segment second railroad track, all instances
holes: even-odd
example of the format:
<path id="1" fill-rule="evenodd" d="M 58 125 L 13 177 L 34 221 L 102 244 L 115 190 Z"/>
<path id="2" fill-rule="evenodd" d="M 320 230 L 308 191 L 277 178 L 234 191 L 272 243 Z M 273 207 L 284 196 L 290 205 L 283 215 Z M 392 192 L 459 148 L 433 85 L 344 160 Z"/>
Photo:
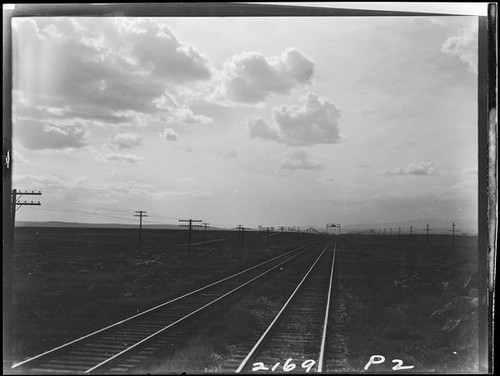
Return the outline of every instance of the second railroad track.
<path id="1" fill-rule="evenodd" d="M 236 372 L 296 372 L 302 373 L 313 372 L 324 372 L 326 363 L 326 351 L 329 319 L 332 296 L 332 286 L 337 244 L 330 241 L 313 264 L 309 269 L 274 319 L 247 355 L 241 362 Z"/>

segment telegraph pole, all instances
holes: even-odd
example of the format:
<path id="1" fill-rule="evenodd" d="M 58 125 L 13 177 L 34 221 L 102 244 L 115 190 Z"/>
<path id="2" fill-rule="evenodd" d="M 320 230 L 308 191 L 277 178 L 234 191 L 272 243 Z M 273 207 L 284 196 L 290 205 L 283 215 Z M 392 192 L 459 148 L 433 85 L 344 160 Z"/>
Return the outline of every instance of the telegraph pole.
<path id="1" fill-rule="evenodd" d="M 454 221 L 452 224 L 452 250 L 453 252 L 454 250 L 454 245 L 455 229 L 456 225 Z"/>
<path id="2" fill-rule="evenodd" d="M 134 217 L 139 217 L 140 219 L 139 238 L 139 247 L 142 247 L 142 218 L 144 217 L 148 217 L 147 212 L 142 210 L 138 210 L 140 211 L 135 211 Z"/>
<path id="3" fill-rule="evenodd" d="M 11 176 L 10 163 L 10 154 L 8 150 L 4 160 L 4 199 L 10 200 L 10 206 L 6 201 L 3 210 L 4 227 L 3 250 L 3 292 L 4 316 L 3 320 L 4 328 L 4 365 L 11 360 L 12 352 L 12 331 L 11 327 L 12 319 L 12 301 L 13 295 L 12 272 L 15 232 L 15 215 L 17 210 L 22 206 L 40 206 L 41 202 L 36 202 L 18 201 L 24 195 L 36 195 L 41 196 L 41 192 L 34 192 L 11 190 L 12 185 L 10 179 L 6 179 L 7 175 Z"/>
<path id="4" fill-rule="evenodd" d="M 242 248 L 244 248 L 244 233 L 245 227 L 241 225 L 238 225 L 237 228 L 238 232 L 239 230 L 240 246 Z"/>
<path id="5" fill-rule="evenodd" d="M 39 196 L 43 194 L 39 190 L 38 192 L 30 191 L 32 192 L 24 191 L 17 191 L 16 189 L 12 189 L 11 211 L 11 215 L 12 225 L 14 229 L 15 227 L 15 214 L 18 209 L 22 206 L 39 206 L 42 204 L 38 201 L 39 202 L 32 202 L 34 201 L 29 202 L 25 201 L 21 202 L 18 200 L 24 195 L 35 195 Z M 14 230 L 12 233 L 14 234 Z"/>
<path id="6" fill-rule="evenodd" d="M 203 223 L 204 227 L 204 245 L 206 245 L 206 237 L 207 225 L 209 225 L 209 223 Z"/>
<path id="7" fill-rule="evenodd" d="M 201 227 L 201 225 L 197 224 L 193 225 L 193 223 L 196 223 L 203 222 L 202 220 L 194 219 L 179 219 L 179 222 L 186 222 L 190 224 L 182 224 L 179 226 L 188 226 L 188 230 L 189 246 L 188 251 L 190 255 L 191 253 L 192 233 L 192 227 Z"/>

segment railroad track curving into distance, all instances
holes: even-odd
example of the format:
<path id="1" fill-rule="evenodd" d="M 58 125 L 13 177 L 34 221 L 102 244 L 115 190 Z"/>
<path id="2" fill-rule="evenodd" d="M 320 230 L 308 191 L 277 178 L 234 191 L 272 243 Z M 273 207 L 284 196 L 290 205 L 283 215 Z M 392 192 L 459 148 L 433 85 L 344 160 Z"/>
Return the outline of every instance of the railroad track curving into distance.
<path id="1" fill-rule="evenodd" d="M 328 343 L 329 321 L 332 315 L 332 290 L 337 242 L 335 244 L 329 243 L 318 257 L 271 323 L 241 362 L 236 371 L 245 373 L 249 372 L 254 373 L 259 371 L 268 373 L 275 372 L 297 372 L 301 373 L 314 372 L 325 372 L 333 370 L 326 369 L 328 364 L 332 364 L 331 359 L 327 362 L 326 348 Z"/>
<path id="2" fill-rule="evenodd" d="M 255 282 L 269 275 L 280 267 L 309 251 L 318 249 L 320 242 L 309 242 L 299 247 L 220 280 L 161 304 L 135 315 L 50 350 L 12 365 L 11 372 L 30 373 L 108 373 L 130 372 L 137 364 L 145 361 L 162 346 L 170 344 L 177 338 L 185 337 L 187 330 L 186 326 L 189 322 L 233 297 L 241 294 Z"/>

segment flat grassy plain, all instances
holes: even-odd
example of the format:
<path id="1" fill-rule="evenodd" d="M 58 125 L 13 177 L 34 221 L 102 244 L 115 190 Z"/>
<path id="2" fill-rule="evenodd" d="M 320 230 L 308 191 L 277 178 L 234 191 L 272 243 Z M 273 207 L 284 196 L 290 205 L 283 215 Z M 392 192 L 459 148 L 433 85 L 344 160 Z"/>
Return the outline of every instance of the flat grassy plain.
<path id="1" fill-rule="evenodd" d="M 244 249 L 240 245 L 238 233 L 234 231 L 206 231 L 206 244 L 203 230 L 192 231 L 192 251 L 188 252 L 188 233 L 186 229 L 176 230 L 143 230 L 143 243 L 139 248 L 138 230 L 91 228 L 21 228 L 16 229 L 13 276 L 14 289 L 13 326 L 14 359 L 19 360 L 35 355 L 175 297 L 279 254 L 302 242 L 296 235 L 281 238 L 279 234 L 270 235 L 268 246 L 264 234 L 245 232 Z"/>
<path id="2" fill-rule="evenodd" d="M 193 251 L 187 252 L 187 230 L 144 230 L 142 248 L 138 247 L 138 232 L 129 229 L 17 228 L 14 258 L 14 347 L 16 361 L 32 356 L 226 276 L 293 248 L 306 239 L 285 234 L 282 242 L 280 234 L 274 234 L 266 247 L 265 234 L 245 232 L 245 247 L 241 249 L 237 231 L 207 231 L 205 245 L 203 231 L 193 231 Z M 342 235 L 339 239 L 336 263 L 334 299 L 341 297 L 343 313 L 342 325 L 345 342 L 345 367 L 340 372 L 392 372 L 393 359 L 401 359 L 404 366 L 415 366 L 405 372 L 476 372 L 478 363 L 477 310 L 477 238 L 457 236 L 453 250 L 450 236 L 431 236 L 427 244 L 425 236 L 413 236 L 411 243 L 408 238 Z M 176 353 L 158 357 L 138 371 L 146 373 L 219 372 L 226 369 L 235 353 L 249 346 L 248 339 L 259 335 L 277 312 L 306 269 L 305 265 L 292 265 L 279 274 L 256 286 L 243 300 L 231 303 L 215 319 L 207 318 L 207 325 L 194 332 Z M 385 363 L 363 369 L 372 355 L 384 355 Z"/>
<path id="3" fill-rule="evenodd" d="M 451 236 L 430 236 L 427 244 L 425 236 L 414 236 L 410 242 L 408 236 L 400 240 L 395 237 L 368 237 L 344 236 L 338 258 L 341 289 L 345 304 L 345 331 L 348 372 L 365 372 L 364 368 L 372 355 L 383 355 L 386 359 L 383 364 L 370 366 L 367 372 L 393 372 L 393 359 L 401 359 L 405 366 L 415 366 L 404 372 L 478 372 L 478 331 L 477 310 L 478 305 L 477 274 L 477 238 L 458 236 L 453 249 Z"/>

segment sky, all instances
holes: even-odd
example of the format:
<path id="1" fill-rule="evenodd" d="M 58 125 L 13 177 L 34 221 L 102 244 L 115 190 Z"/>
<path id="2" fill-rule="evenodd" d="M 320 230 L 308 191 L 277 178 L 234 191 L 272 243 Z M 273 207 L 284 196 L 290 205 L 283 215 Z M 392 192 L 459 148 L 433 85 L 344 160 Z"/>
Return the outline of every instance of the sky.
<path id="1" fill-rule="evenodd" d="M 144 223 L 177 223 L 180 218 L 200 219 L 214 226 L 315 226 L 323 229 L 326 223 L 361 224 L 393 223 L 418 219 L 446 221 L 477 221 L 477 16 L 460 17 L 363 17 L 139 18 L 31 17 L 13 19 L 13 189 L 42 191 L 41 206 L 23 206 L 16 214 L 16 220 L 133 223 L 135 210 L 146 210 L 149 216 Z"/>

